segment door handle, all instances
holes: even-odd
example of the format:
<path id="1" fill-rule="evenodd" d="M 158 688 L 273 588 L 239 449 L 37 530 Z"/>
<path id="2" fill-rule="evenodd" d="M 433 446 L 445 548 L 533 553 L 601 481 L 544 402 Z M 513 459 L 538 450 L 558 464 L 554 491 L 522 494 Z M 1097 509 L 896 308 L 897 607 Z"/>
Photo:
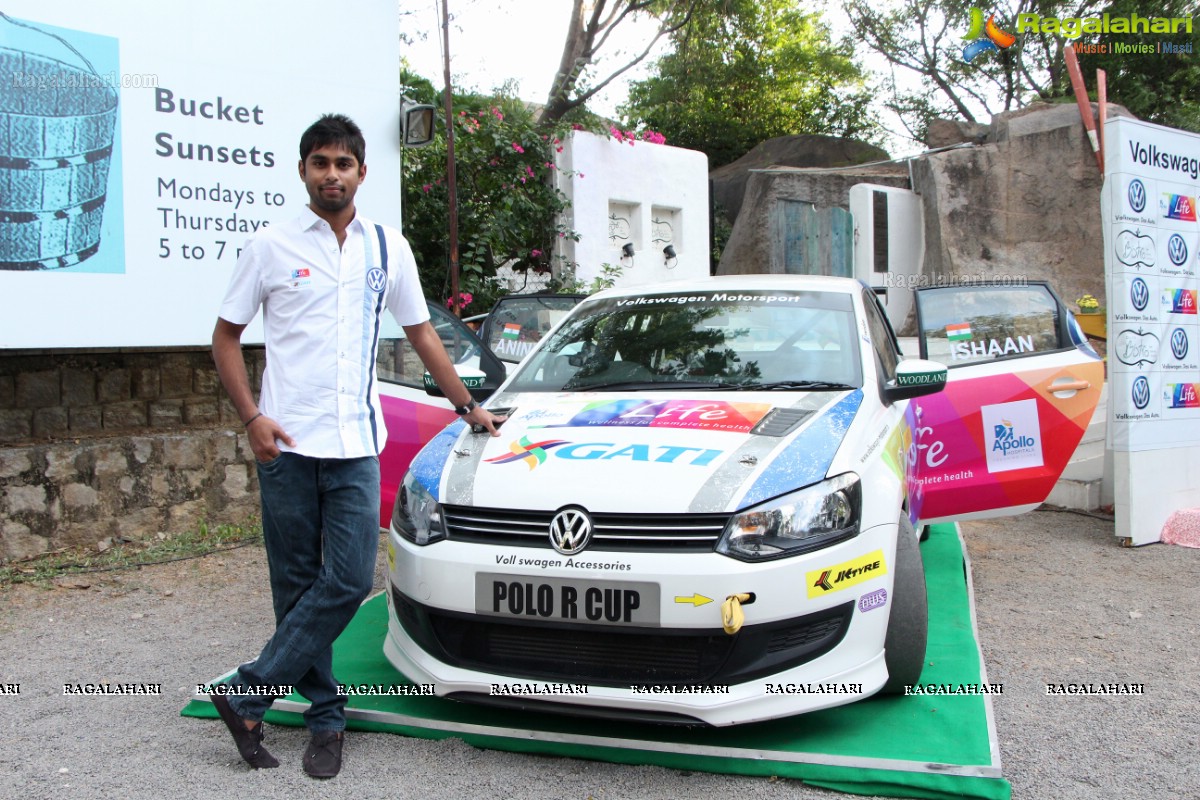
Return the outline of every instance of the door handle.
<path id="1" fill-rule="evenodd" d="M 1091 387 L 1091 382 L 1080 379 L 1068 379 L 1061 382 L 1056 382 L 1051 384 L 1049 388 L 1050 392 L 1056 394 L 1063 392 L 1073 392 L 1086 390 Z"/>

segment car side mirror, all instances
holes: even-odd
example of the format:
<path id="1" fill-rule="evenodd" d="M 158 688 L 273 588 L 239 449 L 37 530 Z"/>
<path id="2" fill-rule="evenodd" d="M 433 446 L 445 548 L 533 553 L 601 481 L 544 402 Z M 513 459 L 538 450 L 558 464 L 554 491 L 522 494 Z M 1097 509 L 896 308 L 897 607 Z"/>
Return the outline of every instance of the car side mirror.
<path id="1" fill-rule="evenodd" d="M 946 366 L 934 361 L 919 359 L 904 359 L 897 364 L 896 377 L 886 382 L 883 391 L 884 398 L 888 403 L 940 392 L 945 386 L 948 374 Z"/>

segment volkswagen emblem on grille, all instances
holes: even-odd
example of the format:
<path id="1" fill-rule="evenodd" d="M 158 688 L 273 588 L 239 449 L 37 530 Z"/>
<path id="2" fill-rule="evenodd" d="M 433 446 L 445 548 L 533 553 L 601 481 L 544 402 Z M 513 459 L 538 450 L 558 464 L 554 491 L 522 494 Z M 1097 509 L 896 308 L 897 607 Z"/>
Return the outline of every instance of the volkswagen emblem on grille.
<path id="1" fill-rule="evenodd" d="M 552 547 L 561 554 L 571 556 L 583 551 L 590 542 L 593 532 L 593 524 L 587 513 L 582 508 L 569 508 L 562 510 L 555 515 L 550 524 L 549 537 Z"/>

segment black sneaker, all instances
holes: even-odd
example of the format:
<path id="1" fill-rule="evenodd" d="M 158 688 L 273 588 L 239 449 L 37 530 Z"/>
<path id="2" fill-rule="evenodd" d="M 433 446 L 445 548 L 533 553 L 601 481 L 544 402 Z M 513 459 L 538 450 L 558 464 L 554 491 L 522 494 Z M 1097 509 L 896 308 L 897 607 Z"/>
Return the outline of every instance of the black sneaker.
<path id="1" fill-rule="evenodd" d="M 340 772 L 342 758 L 343 732 L 339 731 L 314 732 L 303 756 L 303 769 L 310 776 L 316 778 L 332 778 Z"/>
<path id="2" fill-rule="evenodd" d="M 261 744 L 263 737 L 263 726 L 261 721 L 252 728 L 247 729 L 241 717 L 234 712 L 225 696 L 213 694 L 210 699 L 233 738 L 241 756 L 251 767 L 258 769 L 279 767 L 279 763 Z"/>

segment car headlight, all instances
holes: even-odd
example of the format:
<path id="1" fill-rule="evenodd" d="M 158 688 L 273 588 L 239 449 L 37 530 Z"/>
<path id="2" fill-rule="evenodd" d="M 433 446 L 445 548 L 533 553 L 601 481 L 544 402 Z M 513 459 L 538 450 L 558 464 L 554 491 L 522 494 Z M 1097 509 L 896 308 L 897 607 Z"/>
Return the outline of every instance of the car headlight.
<path id="1" fill-rule="evenodd" d="M 442 539 L 446 536 L 441 506 L 409 471 L 405 477 L 399 490 L 393 512 L 392 525 L 399 534 L 412 543 L 419 545 L 426 545 Z"/>
<path id="2" fill-rule="evenodd" d="M 861 517 L 861 483 L 855 473 L 845 473 L 734 514 L 729 521 L 717 546 L 716 552 L 744 561 L 762 561 L 805 553 L 857 535 Z"/>

